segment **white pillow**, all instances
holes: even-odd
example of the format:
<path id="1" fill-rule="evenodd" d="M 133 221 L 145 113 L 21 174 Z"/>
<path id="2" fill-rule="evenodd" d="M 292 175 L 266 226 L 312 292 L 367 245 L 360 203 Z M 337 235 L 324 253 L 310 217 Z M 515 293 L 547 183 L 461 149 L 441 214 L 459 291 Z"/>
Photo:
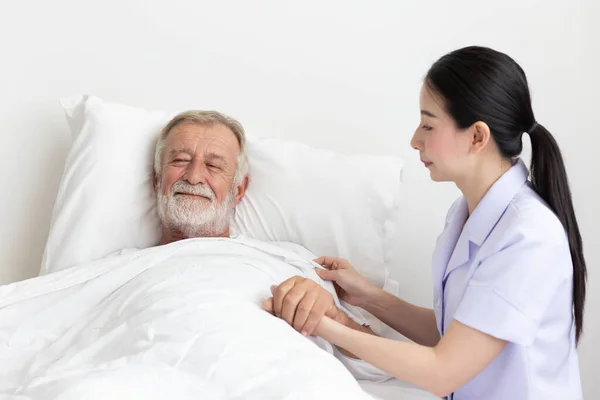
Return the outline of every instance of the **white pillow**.
<path id="1" fill-rule="evenodd" d="M 346 257 L 374 283 L 382 287 L 387 276 L 385 241 L 391 237 L 403 163 L 399 158 L 364 155 L 342 155 L 332 151 L 315 149 L 299 143 L 272 139 L 257 138 L 249 134 L 247 149 L 250 167 L 250 184 L 244 199 L 237 207 L 231 230 L 233 234 L 243 234 L 260 240 L 296 242 L 316 254 Z M 49 235 L 42 262 L 41 274 L 58 271 L 92 260 L 99 259 L 124 248 L 147 248 L 159 243 L 161 231 L 152 186 L 152 174 L 155 140 L 160 130 L 175 113 L 152 111 L 106 102 L 93 96 L 78 96 L 61 100 L 74 141 L 68 156 L 53 213 Z"/>

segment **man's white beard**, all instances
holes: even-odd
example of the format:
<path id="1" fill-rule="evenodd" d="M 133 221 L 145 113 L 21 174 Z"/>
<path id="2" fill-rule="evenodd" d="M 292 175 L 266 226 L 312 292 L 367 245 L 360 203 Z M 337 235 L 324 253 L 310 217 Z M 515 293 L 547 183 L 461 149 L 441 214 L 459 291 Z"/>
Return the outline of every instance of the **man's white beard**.
<path id="1" fill-rule="evenodd" d="M 222 203 L 218 204 L 214 193 L 207 185 L 192 185 L 182 181 L 178 181 L 173 184 L 169 195 L 163 195 L 160 184 L 157 191 L 158 203 L 158 212 L 163 225 L 172 232 L 177 232 L 185 238 L 208 237 L 218 237 L 228 230 L 234 210 L 233 209 L 235 184 L 227 197 Z M 176 195 L 176 193 L 187 193 L 205 197 L 205 198 L 190 196 Z"/>

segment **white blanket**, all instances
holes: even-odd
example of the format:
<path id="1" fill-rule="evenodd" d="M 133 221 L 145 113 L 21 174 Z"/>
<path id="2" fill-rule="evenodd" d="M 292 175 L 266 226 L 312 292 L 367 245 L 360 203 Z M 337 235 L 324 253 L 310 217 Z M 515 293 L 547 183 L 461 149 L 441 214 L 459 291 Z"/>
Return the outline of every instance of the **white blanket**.
<path id="1" fill-rule="evenodd" d="M 128 252 L 57 273 L 0 287 L 0 397 L 23 399 L 262 399 L 369 399 L 349 371 L 334 356 L 330 345 L 314 338 L 305 338 L 287 324 L 262 310 L 261 303 L 270 296 L 269 287 L 295 275 L 307 277 L 323 283 L 314 271 L 314 264 L 295 253 L 270 244 L 244 239 L 193 239 L 144 250 Z"/>

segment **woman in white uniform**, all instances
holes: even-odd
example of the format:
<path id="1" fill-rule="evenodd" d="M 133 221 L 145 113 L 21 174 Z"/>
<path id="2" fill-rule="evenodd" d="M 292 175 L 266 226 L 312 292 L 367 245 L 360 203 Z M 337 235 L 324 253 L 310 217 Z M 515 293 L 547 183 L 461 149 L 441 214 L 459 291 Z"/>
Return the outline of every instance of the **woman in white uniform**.
<path id="1" fill-rule="evenodd" d="M 327 269 L 319 271 L 321 278 L 334 281 L 341 298 L 368 311 L 416 343 L 389 340 L 348 328 L 323 315 L 313 333 L 402 380 L 412 383 L 435 394 L 457 400 L 582 399 L 576 347 L 582 333 L 586 275 L 582 244 L 562 156 L 551 133 L 535 120 L 526 76 L 518 64 L 507 55 L 487 48 L 469 47 L 449 53 L 436 62 L 427 73 L 420 95 L 421 121 L 411 141 L 433 181 L 453 181 L 463 194 L 450 209 L 443 232 L 439 238 L 433 256 L 434 309 L 414 306 L 373 286 L 344 260 L 326 257 L 315 260 Z M 522 133 L 528 133 L 532 146 L 531 175 L 519 156 L 523 148 Z"/>

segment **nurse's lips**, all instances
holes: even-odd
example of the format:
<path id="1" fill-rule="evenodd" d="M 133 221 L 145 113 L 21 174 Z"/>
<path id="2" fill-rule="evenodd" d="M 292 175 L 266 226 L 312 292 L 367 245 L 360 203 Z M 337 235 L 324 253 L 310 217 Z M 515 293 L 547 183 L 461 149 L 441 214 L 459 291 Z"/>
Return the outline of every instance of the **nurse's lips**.
<path id="1" fill-rule="evenodd" d="M 430 165 L 434 164 L 432 162 L 428 162 L 428 161 L 421 160 L 427 169 Z"/>

